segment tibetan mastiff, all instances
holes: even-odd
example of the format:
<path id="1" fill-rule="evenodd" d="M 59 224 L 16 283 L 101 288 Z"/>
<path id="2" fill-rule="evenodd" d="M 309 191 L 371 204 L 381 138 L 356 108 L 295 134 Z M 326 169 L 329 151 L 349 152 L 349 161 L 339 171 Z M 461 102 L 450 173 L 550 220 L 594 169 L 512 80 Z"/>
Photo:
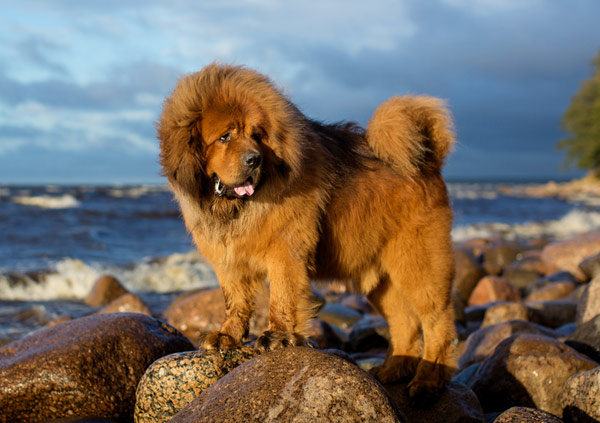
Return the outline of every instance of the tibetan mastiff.
<path id="1" fill-rule="evenodd" d="M 166 101 L 157 125 L 162 169 L 179 203 L 185 223 L 202 255 L 213 265 L 225 298 L 227 318 L 219 331 L 206 335 L 202 348 L 236 348 L 247 335 L 257 289 L 267 281 L 270 288 L 269 327 L 255 342 L 260 351 L 304 344 L 307 325 L 314 313 L 310 280 L 351 279 L 357 291 L 363 293 L 388 322 L 392 341 L 385 362 L 371 372 L 384 384 L 410 376 L 409 394 L 412 399 L 434 397 L 449 379 L 455 366 L 455 334 L 451 296 L 453 265 L 450 234 L 452 214 L 441 170 L 445 157 L 454 144 L 453 123 L 443 101 L 427 96 L 396 96 L 379 105 L 365 130 L 355 123 L 324 124 L 307 118 L 267 77 L 248 68 L 212 63 L 198 72 L 182 77 Z"/>

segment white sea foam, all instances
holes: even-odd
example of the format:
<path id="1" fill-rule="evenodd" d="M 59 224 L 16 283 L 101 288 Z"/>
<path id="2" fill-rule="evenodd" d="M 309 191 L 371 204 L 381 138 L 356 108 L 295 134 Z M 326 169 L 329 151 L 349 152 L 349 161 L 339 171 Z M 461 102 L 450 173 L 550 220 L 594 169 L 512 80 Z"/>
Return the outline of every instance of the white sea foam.
<path id="1" fill-rule="evenodd" d="M 563 239 L 577 234 L 600 229 L 600 213 L 591 211 L 590 212 L 574 209 L 558 220 L 554 220 L 539 222 L 529 222 L 520 224 L 488 223 L 469 225 L 457 227 L 452 230 L 452 237 L 454 241 L 462 241 L 475 238 L 487 238 L 499 236 L 509 240 L 520 238 L 551 237 L 557 239 Z"/>
<path id="2" fill-rule="evenodd" d="M 61 196 L 40 195 L 42 196 L 26 196 L 26 195 L 14 197 L 10 200 L 21 205 L 32 206 L 47 209 L 61 209 L 72 208 L 80 206 L 80 203 L 73 195 L 65 194 Z"/>
<path id="3" fill-rule="evenodd" d="M 118 198 L 133 198 L 133 199 L 141 197 L 150 193 L 168 191 L 168 187 L 159 185 L 155 186 L 151 185 L 141 185 L 143 186 L 129 187 L 116 187 L 109 190 L 108 193 L 110 196 Z"/>
<path id="4" fill-rule="evenodd" d="M 9 300 L 29 300 L 82 299 L 88 294 L 96 280 L 103 274 L 111 274 L 121 281 L 126 288 L 134 292 L 169 292 L 186 290 L 217 285 L 217 279 L 212 269 L 196 252 L 192 251 L 184 254 L 174 254 L 163 259 L 150 262 L 137 263 L 133 268 L 127 269 L 88 264 L 80 260 L 67 258 L 57 263 L 55 270 L 42 276 L 37 280 L 22 274 L 18 283 L 11 283 L 9 275 L 0 275 L 0 299 Z"/>
<path id="5" fill-rule="evenodd" d="M 469 200 L 482 199 L 493 200 L 498 198 L 499 193 L 496 185 L 489 184 L 451 183 L 448 186 L 448 190 L 452 198 L 459 199 L 471 199 Z"/>

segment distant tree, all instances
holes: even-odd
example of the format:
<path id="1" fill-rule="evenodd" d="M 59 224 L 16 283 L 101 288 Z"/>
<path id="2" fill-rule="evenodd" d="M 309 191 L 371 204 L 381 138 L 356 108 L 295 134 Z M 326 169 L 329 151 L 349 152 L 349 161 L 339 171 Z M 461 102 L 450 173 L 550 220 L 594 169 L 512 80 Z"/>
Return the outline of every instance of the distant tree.
<path id="1" fill-rule="evenodd" d="M 562 126 L 570 136 L 558 142 L 557 147 L 566 150 L 566 165 L 576 164 L 580 168 L 590 170 L 595 177 L 600 177 L 600 51 L 592 63 L 595 68 L 591 78 L 582 83 L 579 90 L 572 99 L 570 104 L 562 119 Z"/>

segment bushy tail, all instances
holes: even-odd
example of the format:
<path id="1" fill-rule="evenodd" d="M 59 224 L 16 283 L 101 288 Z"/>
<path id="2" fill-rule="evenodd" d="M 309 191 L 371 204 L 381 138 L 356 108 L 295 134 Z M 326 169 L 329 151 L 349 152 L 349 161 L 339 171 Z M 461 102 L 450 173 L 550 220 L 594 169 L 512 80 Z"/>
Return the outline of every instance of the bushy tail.
<path id="1" fill-rule="evenodd" d="M 396 96 L 379 105 L 367 127 L 367 142 L 377 157 L 402 174 L 410 178 L 416 177 L 420 172 L 439 171 L 443 165 L 445 157 L 452 149 L 455 139 L 452 119 L 444 101 L 437 98 L 425 96 Z"/>

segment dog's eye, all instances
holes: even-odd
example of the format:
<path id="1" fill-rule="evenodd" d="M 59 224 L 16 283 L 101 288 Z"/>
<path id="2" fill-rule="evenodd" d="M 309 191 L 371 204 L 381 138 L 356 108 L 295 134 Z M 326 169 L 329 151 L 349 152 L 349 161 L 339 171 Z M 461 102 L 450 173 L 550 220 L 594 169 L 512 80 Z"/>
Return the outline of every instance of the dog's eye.
<path id="1" fill-rule="evenodd" d="M 231 133 L 227 133 L 223 135 L 217 140 L 222 143 L 227 143 L 231 141 L 231 137 L 232 137 Z"/>
<path id="2" fill-rule="evenodd" d="M 255 142 L 260 143 L 262 139 L 261 134 L 257 133 L 253 133 L 251 136 L 251 137 Z"/>

